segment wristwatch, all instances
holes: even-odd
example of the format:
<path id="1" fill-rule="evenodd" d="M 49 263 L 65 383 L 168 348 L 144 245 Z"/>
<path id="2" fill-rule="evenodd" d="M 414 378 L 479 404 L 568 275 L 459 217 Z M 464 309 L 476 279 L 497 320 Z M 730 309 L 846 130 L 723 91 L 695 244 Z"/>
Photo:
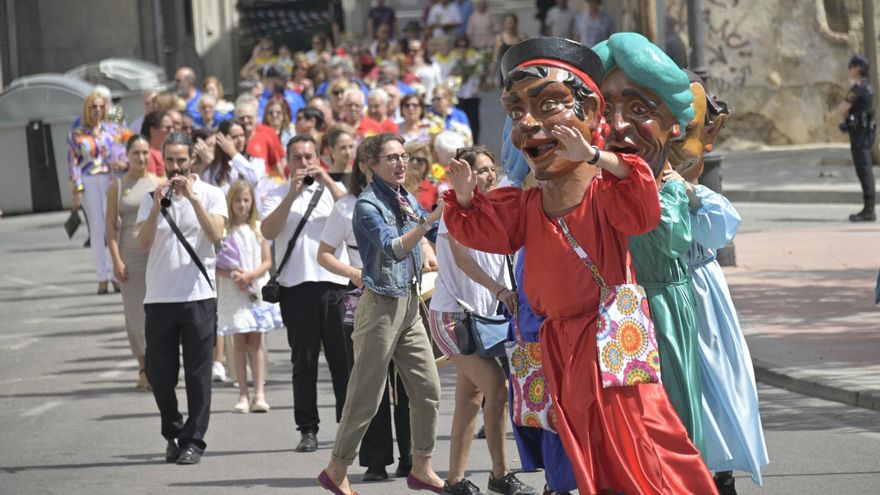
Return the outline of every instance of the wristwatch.
<path id="1" fill-rule="evenodd" d="M 421 216 L 418 221 L 418 225 L 424 229 L 425 233 L 429 232 L 431 230 L 431 226 L 427 220 L 427 218 L 423 216 Z"/>

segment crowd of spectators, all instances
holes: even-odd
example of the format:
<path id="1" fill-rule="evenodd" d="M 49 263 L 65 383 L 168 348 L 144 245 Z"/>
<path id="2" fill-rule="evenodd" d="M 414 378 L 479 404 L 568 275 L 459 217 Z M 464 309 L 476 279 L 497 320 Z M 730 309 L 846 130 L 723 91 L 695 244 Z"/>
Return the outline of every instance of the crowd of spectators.
<path id="1" fill-rule="evenodd" d="M 198 77 L 193 68 L 179 67 L 169 91 L 144 91 L 143 114 L 126 123 L 109 119 L 110 96 L 97 92 L 88 97 L 70 136 L 70 170 L 76 210 L 82 206 L 88 217 L 100 294 L 109 292 L 109 283 L 122 291 L 129 341 L 140 366 L 136 390 L 154 392 L 161 412 L 169 462 L 197 463 L 204 449 L 211 381 L 236 381 L 241 395 L 231 410 L 241 413 L 270 411 L 265 391 L 265 332 L 285 326 L 291 353 L 295 421 L 301 436 L 296 452 L 316 451 L 320 419 L 317 404 L 318 355 L 322 350 L 330 367 L 340 430 L 327 479 L 334 482 L 355 456 L 362 436 L 365 448 L 359 457 L 369 480 L 385 479 L 393 457 L 390 426 L 393 415 L 399 443 L 397 476 L 408 476 L 408 485 L 438 491 L 443 483 L 431 469 L 439 384 L 431 355 L 428 325 L 437 346 L 459 370 L 451 463 L 444 493 L 478 493 L 464 476 L 474 420 L 485 398 L 486 433 L 493 459 L 490 487 L 502 493 L 536 493 L 510 473 L 503 445 L 507 396 L 503 368 L 493 359 L 461 354 L 449 337 L 465 310 L 492 315 L 515 300 L 504 258 L 463 248 L 439 224 L 441 195 L 449 186 L 445 171 L 460 159 L 472 167 L 484 192 L 498 185 L 495 157 L 480 143 L 480 93 L 500 84 L 499 62 L 506 50 L 524 38 L 513 12 L 498 18 L 485 1 L 428 1 L 422 19 L 399 28 L 394 10 L 378 0 L 368 14 L 364 39 L 334 43 L 326 32 L 314 33 L 309 51 L 295 52 L 269 38 L 259 39 L 239 73 L 238 94 L 230 99 L 217 76 Z M 433 304 L 430 323 L 423 322 L 411 289 L 421 272 L 438 270 L 438 253 L 441 262 L 438 292 L 446 298 Z M 183 342 L 191 420 L 183 424 L 175 396 L 177 343 L 186 325 L 192 325 L 200 339 Z M 576 16 L 568 16 L 564 0 L 548 12 L 548 32 L 577 38 Z M 370 305 L 395 297 L 397 306 L 346 317 L 353 294 L 363 295 Z M 175 218 L 207 269 L 167 229 Z M 279 305 L 262 300 L 261 290 L 270 277 L 280 285 Z M 358 357 L 376 351 L 388 356 L 380 368 L 359 366 Z M 199 314 L 173 332 L 157 327 L 184 318 L 177 307 Z M 365 341 L 359 334 L 367 324 L 387 333 L 388 340 Z M 169 300 L 161 284 L 176 285 Z M 254 395 L 247 387 L 250 366 Z M 207 338 L 213 326 L 220 337 Z"/>

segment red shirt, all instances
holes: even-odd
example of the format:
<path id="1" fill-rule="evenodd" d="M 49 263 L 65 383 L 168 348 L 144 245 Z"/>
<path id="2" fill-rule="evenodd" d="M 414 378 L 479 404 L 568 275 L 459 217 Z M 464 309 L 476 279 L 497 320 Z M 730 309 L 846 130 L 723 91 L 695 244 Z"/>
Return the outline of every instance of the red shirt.
<path id="1" fill-rule="evenodd" d="M 147 165 L 147 172 L 155 175 L 158 177 L 164 177 L 165 173 L 164 162 L 161 151 L 150 148 L 150 154 L 149 161 Z"/>
<path id="2" fill-rule="evenodd" d="M 267 174 L 272 174 L 278 164 L 285 155 L 285 153 L 279 138 L 272 128 L 263 124 L 258 124 L 253 135 L 246 145 L 246 151 L 250 156 L 262 159 L 266 165 Z"/>

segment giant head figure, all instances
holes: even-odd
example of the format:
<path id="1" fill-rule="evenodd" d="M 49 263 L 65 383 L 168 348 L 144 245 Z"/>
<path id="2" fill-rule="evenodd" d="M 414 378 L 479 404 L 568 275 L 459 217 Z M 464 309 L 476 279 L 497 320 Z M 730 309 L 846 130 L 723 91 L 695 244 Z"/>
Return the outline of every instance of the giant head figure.
<path id="1" fill-rule="evenodd" d="M 600 146 L 604 129 L 602 118 L 604 103 L 596 82 L 602 80 L 603 72 L 602 63 L 593 51 L 582 45 L 562 38 L 542 37 L 521 41 L 508 50 L 502 59 L 501 68 L 505 76 L 501 100 L 512 122 L 510 140 L 515 147 L 521 150 L 538 180 L 553 180 L 563 176 L 584 163 L 558 157 L 555 152 L 560 145 L 550 132 L 557 123 L 577 128 L 591 142 Z"/>
<path id="2" fill-rule="evenodd" d="M 605 118 L 610 129 L 606 144 L 606 150 L 637 154 L 647 162 L 657 177 L 664 169 L 672 142 L 681 137 L 683 131 L 694 118 L 693 97 L 687 75 L 661 50 L 641 35 L 634 33 L 617 33 L 594 47 L 594 51 L 601 58 L 605 71 L 605 77 L 600 87 L 606 101 Z"/>
<path id="3" fill-rule="evenodd" d="M 705 88 L 705 82 L 697 75 L 687 70 L 694 98 L 694 106 L 695 114 L 694 118 L 687 128 L 683 140 L 673 142 L 669 156 L 669 161 L 672 167 L 688 181 L 695 182 L 703 173 L 703 155 L 712 151 L 715 140 L 726 123 L 730 113 L 727 103 L 719 99 Z"/>

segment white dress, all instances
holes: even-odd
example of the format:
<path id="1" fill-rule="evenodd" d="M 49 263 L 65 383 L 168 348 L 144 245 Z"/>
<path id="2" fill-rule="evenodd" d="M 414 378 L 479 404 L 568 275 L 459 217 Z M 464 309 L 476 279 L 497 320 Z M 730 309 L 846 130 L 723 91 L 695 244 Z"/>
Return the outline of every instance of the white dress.
<path id="1" fill-rule="evenodd" d="M 254 332 L 266 332 L 281 326 L 280 313 L 277 305 L 262 302 L 260 289 L 270 279 L 268 273 L 253 282 L 253 292 L 241 291 L 229 277 L 217 277 L 218 287 L 218 335 Z M 243 271 L 252 271 L 262 263 L 261 242 L 254 231 L 247 225 L 240 225 L 232 229 L 227 235 L 227 239 L 233 237 L 240 250 Z"/>

